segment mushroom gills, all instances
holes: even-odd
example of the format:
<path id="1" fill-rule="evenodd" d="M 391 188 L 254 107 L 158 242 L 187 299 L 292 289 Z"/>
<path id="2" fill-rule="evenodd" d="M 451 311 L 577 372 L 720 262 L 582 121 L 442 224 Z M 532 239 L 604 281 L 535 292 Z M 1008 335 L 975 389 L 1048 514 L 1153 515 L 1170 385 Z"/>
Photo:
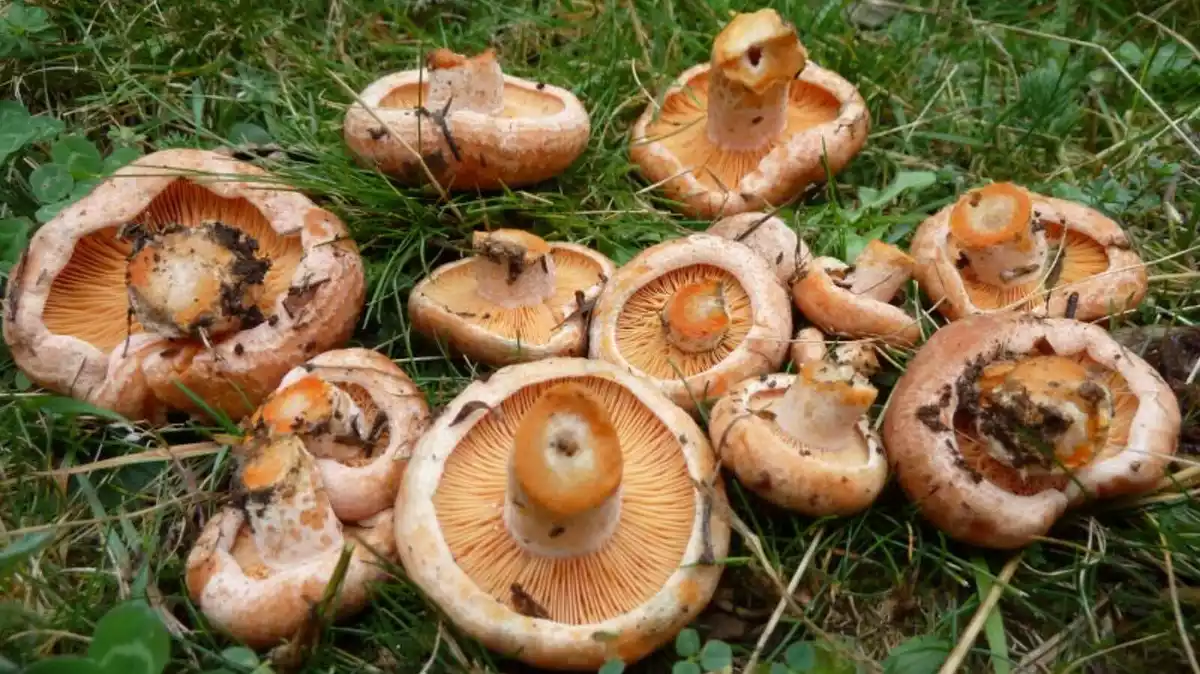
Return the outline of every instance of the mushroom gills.
<path id="1" fill-rule="evenodd" d="M 256 559 L 270 569 L 279 571 L 304 563 L 315 556 L 340 546 L 344 540 L 341 524 L 335 515 L 323 488 L 319 472 L 300 438 L 294 434 L 252 444 L 246 455 L 239 473 L 240 486 L 246 492 L 242 509 L 246 515 Z"/>
<path id="2" fill-rule="evenodd" d="M 380 440 L 375 436 L 382 428 L 369 424 L 367 414 L 347 391 L 315 375 L 307 375 L 271 395 L 250 420 L 250 426 L 257 433 L 272 437 L 294 434 L 301 437 L 308 451 L 316 457 L 333 459 L 351 465 L 370 458 L 372 448 Z"/>
<path id="3" fill-rule="evenodd" d="M 861 423 L 879 393 L 852 365 L 820 361 L 811 361 L 804 364 L 784 394 L 773 398 L 765 409 L 774 419 L 781 432 L 806 451 L 820 453 L 823 460 L 834 463 L 861 464 L 867 459 L 868 445 L 860 428 Z"/>

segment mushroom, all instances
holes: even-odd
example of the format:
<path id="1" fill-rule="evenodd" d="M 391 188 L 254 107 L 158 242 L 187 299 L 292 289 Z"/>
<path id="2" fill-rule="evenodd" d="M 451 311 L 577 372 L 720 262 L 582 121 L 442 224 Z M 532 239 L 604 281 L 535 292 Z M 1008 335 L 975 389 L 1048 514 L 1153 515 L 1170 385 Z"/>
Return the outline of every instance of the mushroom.
<path id="1" fill-rule="evenodd" d="M 685 214 L 713 219 L 782 204 L 812 185 L 841 170 L 865 143 L 870 122 L 864 101 L 850 81 L 809 61 L 793 26 L 784 22 L 774 9 L 737 14 L 714 40 L 710 62 L 692 67 L 677 78 L 659 104 L 649 105 L 632 130 L 631 158 L 651 182 L 662 185 L 670 198 L 680 202 Z"/>
<path id="2" fill-rule="evenodd" d="M 875 337 L 895 346 L 914 346 L 921 336 L 917 320 L 900 308 L 889 303 L 896 294 L 912 277 L 913 259 L 898 248 L 878 240 L 870 240 L 851 266 L 831 257 L 821 257 L 801 269 L 798 280 L 792 286 L 793 299 L 805 317 L 827 332 L 854 338 Z"/>
<path id="3" fill-rule="evenodd" d="M 616 268 L 603 254 L 577 244 L 547 241 L 521 230 L 502 229 L 489 232 L 474 232 L 473 240 L 474 256 L 438 267 L 411 291 L 408 308 L 413 328 L 430 337 L 443 340 L 462 354 L 485 363 L 499 365 L 557 356 L 582 355 L 586 348 L 586 313 Z"/>
<path id="4" fill-rule="evenodd" d="M 1169 387 L 1144 360 L 1118 343 L 1100 327 L 1067 319 L 1039 318 L 1011 313 L 969 317 L 936 331 L 908 365 L 891 395 L 884 421 L 884 436 L 898 481 L 926 518 L 955 539 L 990 548 L 1017 548 L 1045 535 L 1065 510 L 1092 498 L 1108 498 L 1152 490 L 1175 452 L 1181 424 L 1179 406 Z"/>
<path id="5" fill-rule="evenodd" d="M 705 400 L 719 397 L 744 378 L 777 370 L 786 356 L 792 319 L 787 295 L 767 261 L 746 245 L 707 234 L 694 234 L 684 238 L 662 242 L 642 251 L 618 270 L 597 301 L 592 317 L 589 345 L 591 357 L 615 363 L 626 370 L 654 381 L 676 404 L 689 410 Z"/>
<path id="6" fill-rule="evenodd" d="M 352 553 L 332 606 L 337 619 L 348 616 L 366 605 L 371 585 L 387 576 L 382 564 L 395 556 L 393 510 L 388 508 L 352 525 L 337 518 L 318 471 L 299 434 L 285 434 L 251 444 L 238 473 L 238 486 L 245 498 L 240 506 L 224 508 L 208 521 L 186 562 L 186 584 L 189 595 L 212 624 L 221 631 L 254 648 L 264 648 L 294 637 L 310 620 L 313 606 L 323 599 L 346 546 Z"/>
<path id="7" fill-rule="evenodd" d="M 667 642 L 705 607 L 716 587 L 731 537 L 726 520 L 712 514 L 728 507 L 711 447 L 699 426 L 651 383 L 608 363 L 578 358 L 557 358 L 505 367 L 485 381 L 475 381 L 454 399 L 418 444 L 407 469 L 397 501 L 396 534 L 407 575 L 462 630 L 492 649 L 540 667 L 593 671 L 613 656 L 632 663 Z"/>
<path id="8" fill-rule="evenodd" d="M 791 346 L 791 357 L 797 371 L 809 362 L 827 360 L 835 364 L 848 364 L 865 377 L 871 377 L 879 371 L 880 365 L 873 346 L 869 342 L 857 341 L 839 342 L 830 347 L 819 329 L 812 327 L 804 327 L 797 332 Z"/>
<path id="9" fill-rule="evenodd" d="M 1137 306 L 1146 293 L 1148 279 L 1143 263 L 1119 225 L 1095 210 L 1071 202 L 1037 194 L 1013 183 L 996 183 L 971 191 L 923 222 L 913 239 L 911 252 L 916 262 L 913 274 L 944 316 L 951 320 L 972 314 L 1011 310 L 1040 315 L 1091 320 Z"/>
<path id="10" fill-rule="evenodd" d="M 246 423 L 253 435 L 267 438 L 298 434 L 316 462 L 332 509 L 342 521 L 361 521 L 393 505 L 410 451 L 430 423 L 429 407 L 419 389 L 400 368 L 382 354 L 366 349 L 354 348 L 326 352 L 287 373 L 277 389 Z"/>
<path id="11" fill-rule="evenodd" d="M 589 116 L 577 97 L 562 88 L 502 74 L 493 49 L 468 58 L 443 48 L 428 53 L 424 68 L 390 74 L 370 84 L 349 108 L 344 121 L 344 136 L 350 150 L 362 161 L 409 183 L 420 183 L 432 176 L 444 187 L 465 190 L 524 186 L 545 180 L 563 172 L 585 149 L 590 133 Z"/>
<path id="12" fill-rule="evenodd" d="M 889 466 L 877 434 L 870 428 L 867 414 L 879 391 L 866 379 L 878 366 L 873 353 L 851 345 L 824 353 L 824 336 L 810 327 L 798 333 L 796 344 L 804 344 L 797 359 L 797 374 L 766 374 L 745 380 L 717 402 L 710 415 L 709 434 L 721 462 L 751 490 L 776 505 L 812 516 L 853 514 L 871 506 L 886 484 Z"/>
<path id="13" fill-rule="evenodd" d="M 249 413 L 294 365 L 349 338 L 365 298 L 362 262 L 341 221 L 300 194 L 275 185 L 263 190 L 267 174 L 257 167 L 207 151 L 180 149 L 150 154 L 121 169 L 37 231 L 9 278 L 3 334 L 17 364 L 35 384 L 136 419 L 161 419 L 170 408 L 199 414 L 205 410 L 193 397 L 237 420 Z"/>
<path id="14" fill-rule="evenodd" d="M 773 267 L 780 282 L 787 285 L 795 275 L 798 264 L 803 264 L 811 257 L 806 245 L 782 219 L 776 216 L 759 212 L 748 212 L 720 219 L 708 228 L 705 232 L 724 238 L 744 243 L 769 262 Z"/>

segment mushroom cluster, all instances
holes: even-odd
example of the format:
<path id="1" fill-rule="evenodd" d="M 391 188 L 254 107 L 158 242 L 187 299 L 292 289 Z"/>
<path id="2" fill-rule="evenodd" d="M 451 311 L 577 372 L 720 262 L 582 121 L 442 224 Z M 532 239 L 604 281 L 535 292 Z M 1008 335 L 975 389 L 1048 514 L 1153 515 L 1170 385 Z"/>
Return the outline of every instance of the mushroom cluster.
<path id="1" fill-rule="evenodd" d="M 117 172 L 37 231 L 8 279 L 3 335 L 16 363 L 33 383 L 136 419 L 160 420 L 169 409 L 201 413 L 205 406 L 238 419 L 249 413 L 291 367 L 348 339 L 363 305 L 364 285 L 362 262 L 341 221 L 299 193 L 271 183 L 263 169 L 212 152 L 182 149 L 152 153 Z"/>

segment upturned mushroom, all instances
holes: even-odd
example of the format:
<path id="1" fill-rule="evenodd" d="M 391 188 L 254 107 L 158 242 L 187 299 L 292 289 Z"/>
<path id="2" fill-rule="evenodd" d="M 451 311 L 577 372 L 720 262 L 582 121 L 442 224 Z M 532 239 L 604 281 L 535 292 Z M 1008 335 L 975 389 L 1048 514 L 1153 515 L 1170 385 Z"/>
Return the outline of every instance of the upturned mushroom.
<path id="1" fill-rule="evenodd" d="M 631 156 L 648 180 L 659 186 L 691 216 L 713 218 L 777 206 L 800 194 L 809 184 L 824 181 L 828 173 L 839 172 L 864 145 L 870 122 L 865 102 L 851 82 L 809 60 L 793 26 L 784 22 L 774 9 L 737 14 L 714 40 L 710 62 L 690 68 L 677 78 L 659 104 L 651 103 L 632 130 Z"/>
<path id="2" fill-rule="evenodd" d="M 1012 311 L 1089 321 L 1139 305 L 1146 292 L 1148 280 L 1144 265 L 1120 226 L 1097 211 L 1078 204 L 1034 193 L 1012 183 L 997 183 L 973 190 L 922 223 L 913 239 L 911 253 L 915 260 L 914 276 L 942 314 L 952 320 L 973 314 Z"/>
<path id="3" fill-rule="evenodd" d="M 1017 548 L 1045 535 L 1068 508 L 1093 500 L 1139 493 L 1154 488 L 1175 453 L 1181 422 L 1177 400 L 1162 378 L 1139 356 L 1119 344 L 1101 327 L 1068 319 L 1048 319 L 1010 313 L 969 317 L 936 331 L 909 364 L 891 395 L 884 423 L 884 436 L 898 481 L 927 519 L 955 539 L 990 548 Z"/>
<path id="4" fill-rule="evenodd" d="M 37 385 L 137 419 L 160 419 L 168 409 L 202 412 L 192 396 L 236 419 L 248 414 L 294 365 L 349 338 L 365 297 L 362 263 L 343 223 L 302 195 L 275 185 L 263 190 L 266 173 L 257 167 L 206 151 L 181 149 L 153 153 L 123 168 L 38 230 L 10 275 L 3 319 L 4 337 L 18 366 Z"/>
<path id="5" fill-rule="evenodd" d="M 615 363 L 625 370 L 654 381 L 677 405 L 690 410 L 707 400 L 718 398 L 744 378 L 778 370 L 786 356 L 792 319 L 791 308 L 786 293 L 768 262 L 744 244 L 707 234 L 697 234 L 648 247 L 618 270 L 594 306 L 590 329 L 589 356 Z"/>
<path id="6" fill-rule="evenodd" d="M 312 617 L 312 607 L 323 599 L 345 548 L 351 548 L 351 556 L 332 606 L 336 618 L 343 618 L 361 609 L 368 600 L 372 584 L 387 577 L 383 564 L 395 557 L 393 510 L 389 508 L 355 524 L 340 521 L 333 509 L 319 472 L 299 435 L 285 434 L 249 446 L 237 478 L 244 501 L 241 506 L 224 508 L 208 521 L 186 562 L 186 587 L 191 598 L 214 627 L 253 648 L 265 648 L 296 636 Z"/>
<path id="7" fill-rule="evenodd" d="M 603 361 L 561 358 L 510 366 L 470 385 L 451 402 L 419 443 L 406 471 L 396 509 L 400 554 L 409 577 L 462 630 L 492 649 L 543 668 L 593 671 L 611 657 L 632 663 L 669 640 L 707 605 L 717 585 L 730 539 L 728 524 L 714 513 L 726 507 L 718 469 L 706 436 L 690 416 L 669 401 L 651 383 Z"/>
<path id="8" fill-rule="evenodd" d="M 851 345 L 826 351 L 822 335 L 811 327 L 797 334 L 797 344 L 804 344 L 797 354 L 797 374 L 768 374 L 744 380 L 714 406 L 710 416 L 709 433 L 721 463 L 738 477 L 744 486 L 776 505 L 812 516 L 849 515 L 870 507 L 884 487 L 888 476 L 888 464 L 882 443 L 870 426 L 868 412 L 879 391 L 866 379 L 877 367 L 873 352 Z"/>
<path id="9" fill-rule="evenodd" d="M 810 253 L 804 242 L 787 223 L 777 216 L 759 212 L 748 212 L 720 219 L 707 229 L 706 233 L 746 244 L 771 264 L 780 282 L 789 286 L 796 273 L 798 265 L 804 265 L 810 258 Z"/>
<path id="10" fill-rule="evenodd" d="M 792 341 L 790 352 L 792 361 L 797 371 L 810 362 L 827 360 L 838 365 L 849 365 L 865 377 L 871 377 L 879 371 L 880 365 L 875 349 L 869 342 L 859 341 L 846 341 L 829 344 L 820 330 L 813 327 L 805 327 L 798 331 Z"/>
<path id="11" fill-rule="evenodd" d="M 913 260 L 904 252 L 892 245 L 873 239 L 864 248 L 851 266 L 831 257 L 821 257 L 802 267 L 792 288 L 793 300 L 804 316 L 826 332 L 853 338 L 873 337 L 895 346 L 913 346 L 920 340 L 920 329 L 916 318 L 890 302 L 899 290 L 912 278 Z"/>
<path id="12" fill-rule="evenodd" d="M 493 49 L 469 58 L 443 48 L 428 53 L 424 68 L 392 73 L 370 84 L 346 112 L 343 135 L 350 149 L 360 160 L 409 183 L 423 183 L 431 176 L 445 188 L 463 190 L 526 186 L 561 174 L 585 149 L 590 131 L 589 115 L 572 93 L 556 86 L 503 74 Z"/>
<path id="13" fill-rule="evenodd" d="M 408 457 L 431 420 L 425 397 L 407 375 L 386 356 L 367 349 L 355 348 L 327 352 L 290 371 L 265 402 L 245 423 L 252 436 L 267 440 L 285 435 L 299 435 L 319 468 L 331 508 L 341 521 L 361 521 L 393 505 Z"/>
<path id="14" fill-rule="evenodd" d="M 438 267 L 412 290 L 408 304 L 409 316 L 414 329 L 434 339 L 441 340 L 460 353 L 486 364 L 501 365 L 550 357 L 582 355 L 586 351 L 588 309 L 616 270 L 613 264 L 605 255 L 584 246 L 561 242 L 549 242 L 521 230 L 502 229 L 489 232 L 474 232 L 473 247 L 476 255 Z"/>

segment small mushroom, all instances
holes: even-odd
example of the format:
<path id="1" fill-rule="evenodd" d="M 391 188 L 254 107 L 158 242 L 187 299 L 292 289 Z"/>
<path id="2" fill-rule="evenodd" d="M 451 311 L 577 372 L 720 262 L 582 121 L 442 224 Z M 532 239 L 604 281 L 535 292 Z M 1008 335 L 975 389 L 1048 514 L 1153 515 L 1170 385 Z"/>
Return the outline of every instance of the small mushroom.
<path id="1" fill-rule="evenodd" d="M 254 435 L 267 438 L 298 434 L 318 465 L 329 501 L 339 520 L 360 521 L 392 506 L 411 450 L 430 423 L 430 412 L 423 395 L 407 375 L 386 356 L 367 349 L 355 348 L 327 352 L 292 370 L 246 424 Z"/>
<path id="2" fill-rule="evenodd" d="M 872 353 L 848 349 L 818 356 L 811 347 L 804 347 L 796 375 L 774 374 L 746 379 L 713 406 L 708 432 L 723 465 L 733 471 L 744 485 L 773 504 L 812 516 L 847 515 L 859 512 L 873 503 L 887 482 L 888 464 L 879 438 L 869 426 L 868 411 L 879 393 L 865 377 L 877 366 Z M 823 339 L 818 331 L 809 329 L 796 336 L 810 342 Z M 856 369 L 856 365 L 867 368 L 866 372 Z"/>
<path id="3" fill-rule="evenodd" d="M 1065 510 L 1087 500 L 1134 494 L 1154 488 L 1175 452 L 1181 425 L 1178 401 L 1161 377 L 1141 358 L 1118 343 L 1100 327 L 1067 319 L 1042 319 L 1011 313 L 969 317 L 936 331 L 908 365 L 891 395 L 884 421 L 884 436 L 899 483 L 930 521 L 956 539 L 990 548 L 1017 548 L 1045 535 Z"/>
<path id="4" fill-rule="evenodd" d="M 746 245 L 707 234 L 697 234 L 648 247 L 619 269 L 597 301 L 590 329 L 590 356 L 614 363 L 635 374 L 651 379 L 677 404 L 689 410 L 705 400 L 718 398 L 743 378 L 778 370 L 786 355 L 792 319 L 787 295 L 768 263 Z"/>
<path id="5" fill-rule="evenodd" d="M 729 525 L 717 513 L 727 506 L 710 444 L 699 426 L 649 382 L 608 363 L 577 358 L 558 358 L 506 367 L 468 387 L 452 401 L 417 446 L 403 480 L 396 507 L 400 554 L 409 577 L 460 629 L 493 649 L 539 667 L 593 671 L 614 656 L 631 664 L 669 640 L 704 608 L 716 588 L 730 539 Z"/>
<path id="6" fill-rule="evenodd" d="M 804 264 L 811 258 L 808 248 L 791 227 L 779 217 L 759 212 L 748 212 L 720 219 L 707 229 L 707 233 L 746 244 L 771 264 L 780 282 L 789 285 L 796 272 L 798 264 Z"/>
<path id="7" fill-rule="evenodd" d="M 262 188 L 268 174 L 254 166 L 208 151 L 179 149 L 150 154 L 123 168 L 38 230 L 10 276 L 3 320 L 5 339 L 18 366 L 38 385 L 138 419 L 160 420 L 169 409 L 203 413 L 192 396 L 238 420 L 250 412 L 294 365 L 349 338 L 365 297 L 362 262 L 341 221 L 299 193 L 274 185 Z"/>
<path id="8" fill-rule="evenodd" d="M 368 601 L 370 586 L 388 575 L 380 564 L 395 557 L 393 510 L 389 508 L 353 525 L 339 520 L 330 503 L 319 472 L 299 435 L 289 434 L 254 443 L 246 453 L 237 478 L 245 497 L 241 506 L 224 508 L 208 521 L 186 562 L 186 586 L 191 598 L 215 628 L 252 647 L 264 648 L 294 637 L 312 617 L 312 607 L 322 600 L 346 546 L 351 548 L 352 554 L 333 604 L 335 617 L 343 618 L 362 608 Z"/>
<path id="9" fill-rule="evenodd" d="M 502 74 L 493 49 L 469 58 L 443 48 L 429 52 L 424 68 L 393 73 L 371 83 L 348 109 L 344 122 L 344 137 L 350 149 L 360 160 L 411 184 L 427 181 L 426 169 L 446 188 L 465 190 L 526 186 L 562 173 L 585 149 L 590 131 L 589 116 L 577 97 L 562 88 Z"/>
<path id="10" fill-rule="evenodd" d="M 912 277 L 913 260 L 899 248 L 877 240 L 870 240 L 852 266 L 830 257 L 818 258 L 801 270 L 798 280 L 792 286 L 793 299 L 806 318 L 827 332 L 853 338 L 876 337 L 887 343 L 899 346 L 913 346 L 920 340 L 920 332 L 917 320 L 898 307 L 889 303 L 896 294 Z"/>
<path id="11" fill-rule="evenodd" d="M 850 81 L 809 61 L 793 26 L 783 21 L 774 9 L 737 14 L 714 40 L 710 63 L 695 66 L 678 77 L 659 104 L 650 104 L 632 131 L 631 158 L 651 182 L 662 185 L 670 198 L 680 202 L 684 212 L 697 217 L 714 218 L 780 205 L 815 183 L 842 169 L 866 142 L 869 120 L 865 102 Z"/>
<path id="12" fill-rule="evenodd" d="M 407 306 L 414 329 L 433 338 L 444 340 L 457 351 L 481 362 L 499 365 L 551 357 L 582 355 L 586 349 L 587 312 L 616 268 L 603 254 L 580 245 L 547 241 L 521 230 L 503 229 L 473 234 L 474 256 L 439 267 L 413 289 Z"/>
<path id="13" fill-rule="evenodd" d="M 869 342 L 857 341 L 838 342 L 830 347 L 821 331 L 813 327 L 800 328 L 792 342 L 791 349 L 791 357 L 797 371 L 810 362 L 828 360 L 833 363 L 849 365 L 866 377 L 871 377 L 879 371 L 880 365 L 874 348 Z"/>
<path id="14" fill-rule="evenodd" d="M 1090 321 L 1138 305 L 1146 293 L 1148 279 L 1143 263 L 1119 225 L 1099 212 L 1078 204 L 1034 193 L 1012 183 L 997 183 L 973 190 L 922 223 L 915 236 L 910 250 L 915 260 L 914 275 L 942 314 L 952 321 L 971 314 L 1013 311 Z"/>

